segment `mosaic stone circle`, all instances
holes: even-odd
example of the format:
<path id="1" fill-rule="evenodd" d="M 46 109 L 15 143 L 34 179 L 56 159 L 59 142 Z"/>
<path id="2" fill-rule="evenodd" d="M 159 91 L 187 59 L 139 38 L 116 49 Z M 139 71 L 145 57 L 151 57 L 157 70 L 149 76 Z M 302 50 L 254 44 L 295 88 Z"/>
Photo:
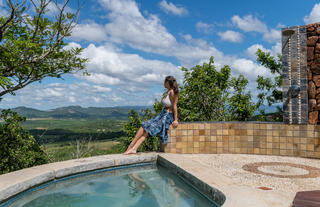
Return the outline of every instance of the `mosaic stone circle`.
<path id="1" fill-rule="evenodd" d="M 255 163 L 251 163 L 247 164 L 242 167 L 243 170 L 258 174 L 275 177 L 282 178 L 313 178 L 320 177 L 320 168 L 313 167 L 311 166 L 298 164 L 282 162 L 257 162 Z"/>

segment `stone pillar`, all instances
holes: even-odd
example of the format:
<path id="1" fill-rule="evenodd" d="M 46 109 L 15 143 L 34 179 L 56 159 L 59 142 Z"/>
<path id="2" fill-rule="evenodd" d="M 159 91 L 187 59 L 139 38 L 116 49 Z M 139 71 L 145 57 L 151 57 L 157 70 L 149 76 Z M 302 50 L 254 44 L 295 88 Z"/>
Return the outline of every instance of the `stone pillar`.
<path id="1" fill-rule="evenodd" d="M 307 37 L 306 26 L 292 26 L 294 27 L 286 28 L 282 29 L 282 54 L 283 76 L 283 117 L 284 123 L 291 124 L 308 124 L 308 96 L 307 89 L 308 91 L 307 72 Z"/>
<path id="2" fill-rule="evenodd" d="M 308 106 L 309 114 L 309 124 L 317 124 L 319 121 L 320 99 L 320 40 L 319 36 L 320 34 L 320 23 L 315 23 L 317 24 L 312 24 L 306 25 L 307 31 L 307 42 L 308 50 L 307 48 L 308 64 L 308 96 L 309 102 Z"/>

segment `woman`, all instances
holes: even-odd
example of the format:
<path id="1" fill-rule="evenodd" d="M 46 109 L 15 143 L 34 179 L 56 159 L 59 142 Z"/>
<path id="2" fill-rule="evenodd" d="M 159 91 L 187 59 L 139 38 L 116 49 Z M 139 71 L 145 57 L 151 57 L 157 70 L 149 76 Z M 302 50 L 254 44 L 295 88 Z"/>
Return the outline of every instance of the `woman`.
<path id="1" fill-rule="evenodd" d="M 173 127 L 178 127 L 177 110 L 177 105 L 179 92 L 178 85 L 175 78 L 172 76 L 166 76 L 164 83 L 164 87 L 168 89 L 165 97 L 161 101 L 165 108 L 155 117 L 142 123 L 133 140 L 126 150 L 123 154 L 135 154 L 137 150 L 142 143 L 146 138 L 148 134 L 155 136 L 156 134 L 160 134 L 161 141 L 162 145 L 166 144 L 168 140 L 167 130 L 172 122 Z"/>

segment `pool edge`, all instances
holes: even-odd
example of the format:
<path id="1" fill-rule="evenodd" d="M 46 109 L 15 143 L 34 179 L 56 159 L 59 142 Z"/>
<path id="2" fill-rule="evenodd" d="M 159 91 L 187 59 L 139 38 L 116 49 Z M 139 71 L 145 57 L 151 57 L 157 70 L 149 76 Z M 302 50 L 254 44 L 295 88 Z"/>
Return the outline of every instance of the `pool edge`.
<path id="1" fill-rule="evenodd" d="M 107 155 L 84 158 L 46 164 L 24 169 L 1 175 L 0 176 L 0 205 L 17 195 L 42 184 L 47 183 L 56 179 L 60 179 L 66 177 L 78 174 L 92 171 L 96 170 L 116 167 L 129 165 L 134 164 L 152 162 L 157 162 L 157 153 L 140 153 L 136 155 L 124 155 L 120 154 L 112 155 Z"/>
<path id="2" fill-rule="evenodd" d="M 225 203 L 226 197 L 221 191 L 209 185 L 193 175 L 175 164 L 158 154 L 157 163 L 163 166 L 168 168 L 174 173 L 178 176 L 185 180 L 199 191 L 207 197 L 215 202 L 219 205 L 221 206 Z"/>

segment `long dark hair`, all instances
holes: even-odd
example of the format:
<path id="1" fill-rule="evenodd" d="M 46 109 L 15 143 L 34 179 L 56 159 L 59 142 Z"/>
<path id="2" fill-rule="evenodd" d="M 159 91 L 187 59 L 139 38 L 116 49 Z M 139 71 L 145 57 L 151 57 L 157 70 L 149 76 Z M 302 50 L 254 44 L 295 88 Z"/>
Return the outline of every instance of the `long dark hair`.
<path id="1" fill-rule="evenodd" d="M 170 87 L 170 88 L 174 90 L 174 93 L 178 95 L 179 94 L 179 90 L 178 85 L 176 79 L 172 76 L 166 76 L 165 81 L 165 82 L 169 82 L 168 83 Z"/>

